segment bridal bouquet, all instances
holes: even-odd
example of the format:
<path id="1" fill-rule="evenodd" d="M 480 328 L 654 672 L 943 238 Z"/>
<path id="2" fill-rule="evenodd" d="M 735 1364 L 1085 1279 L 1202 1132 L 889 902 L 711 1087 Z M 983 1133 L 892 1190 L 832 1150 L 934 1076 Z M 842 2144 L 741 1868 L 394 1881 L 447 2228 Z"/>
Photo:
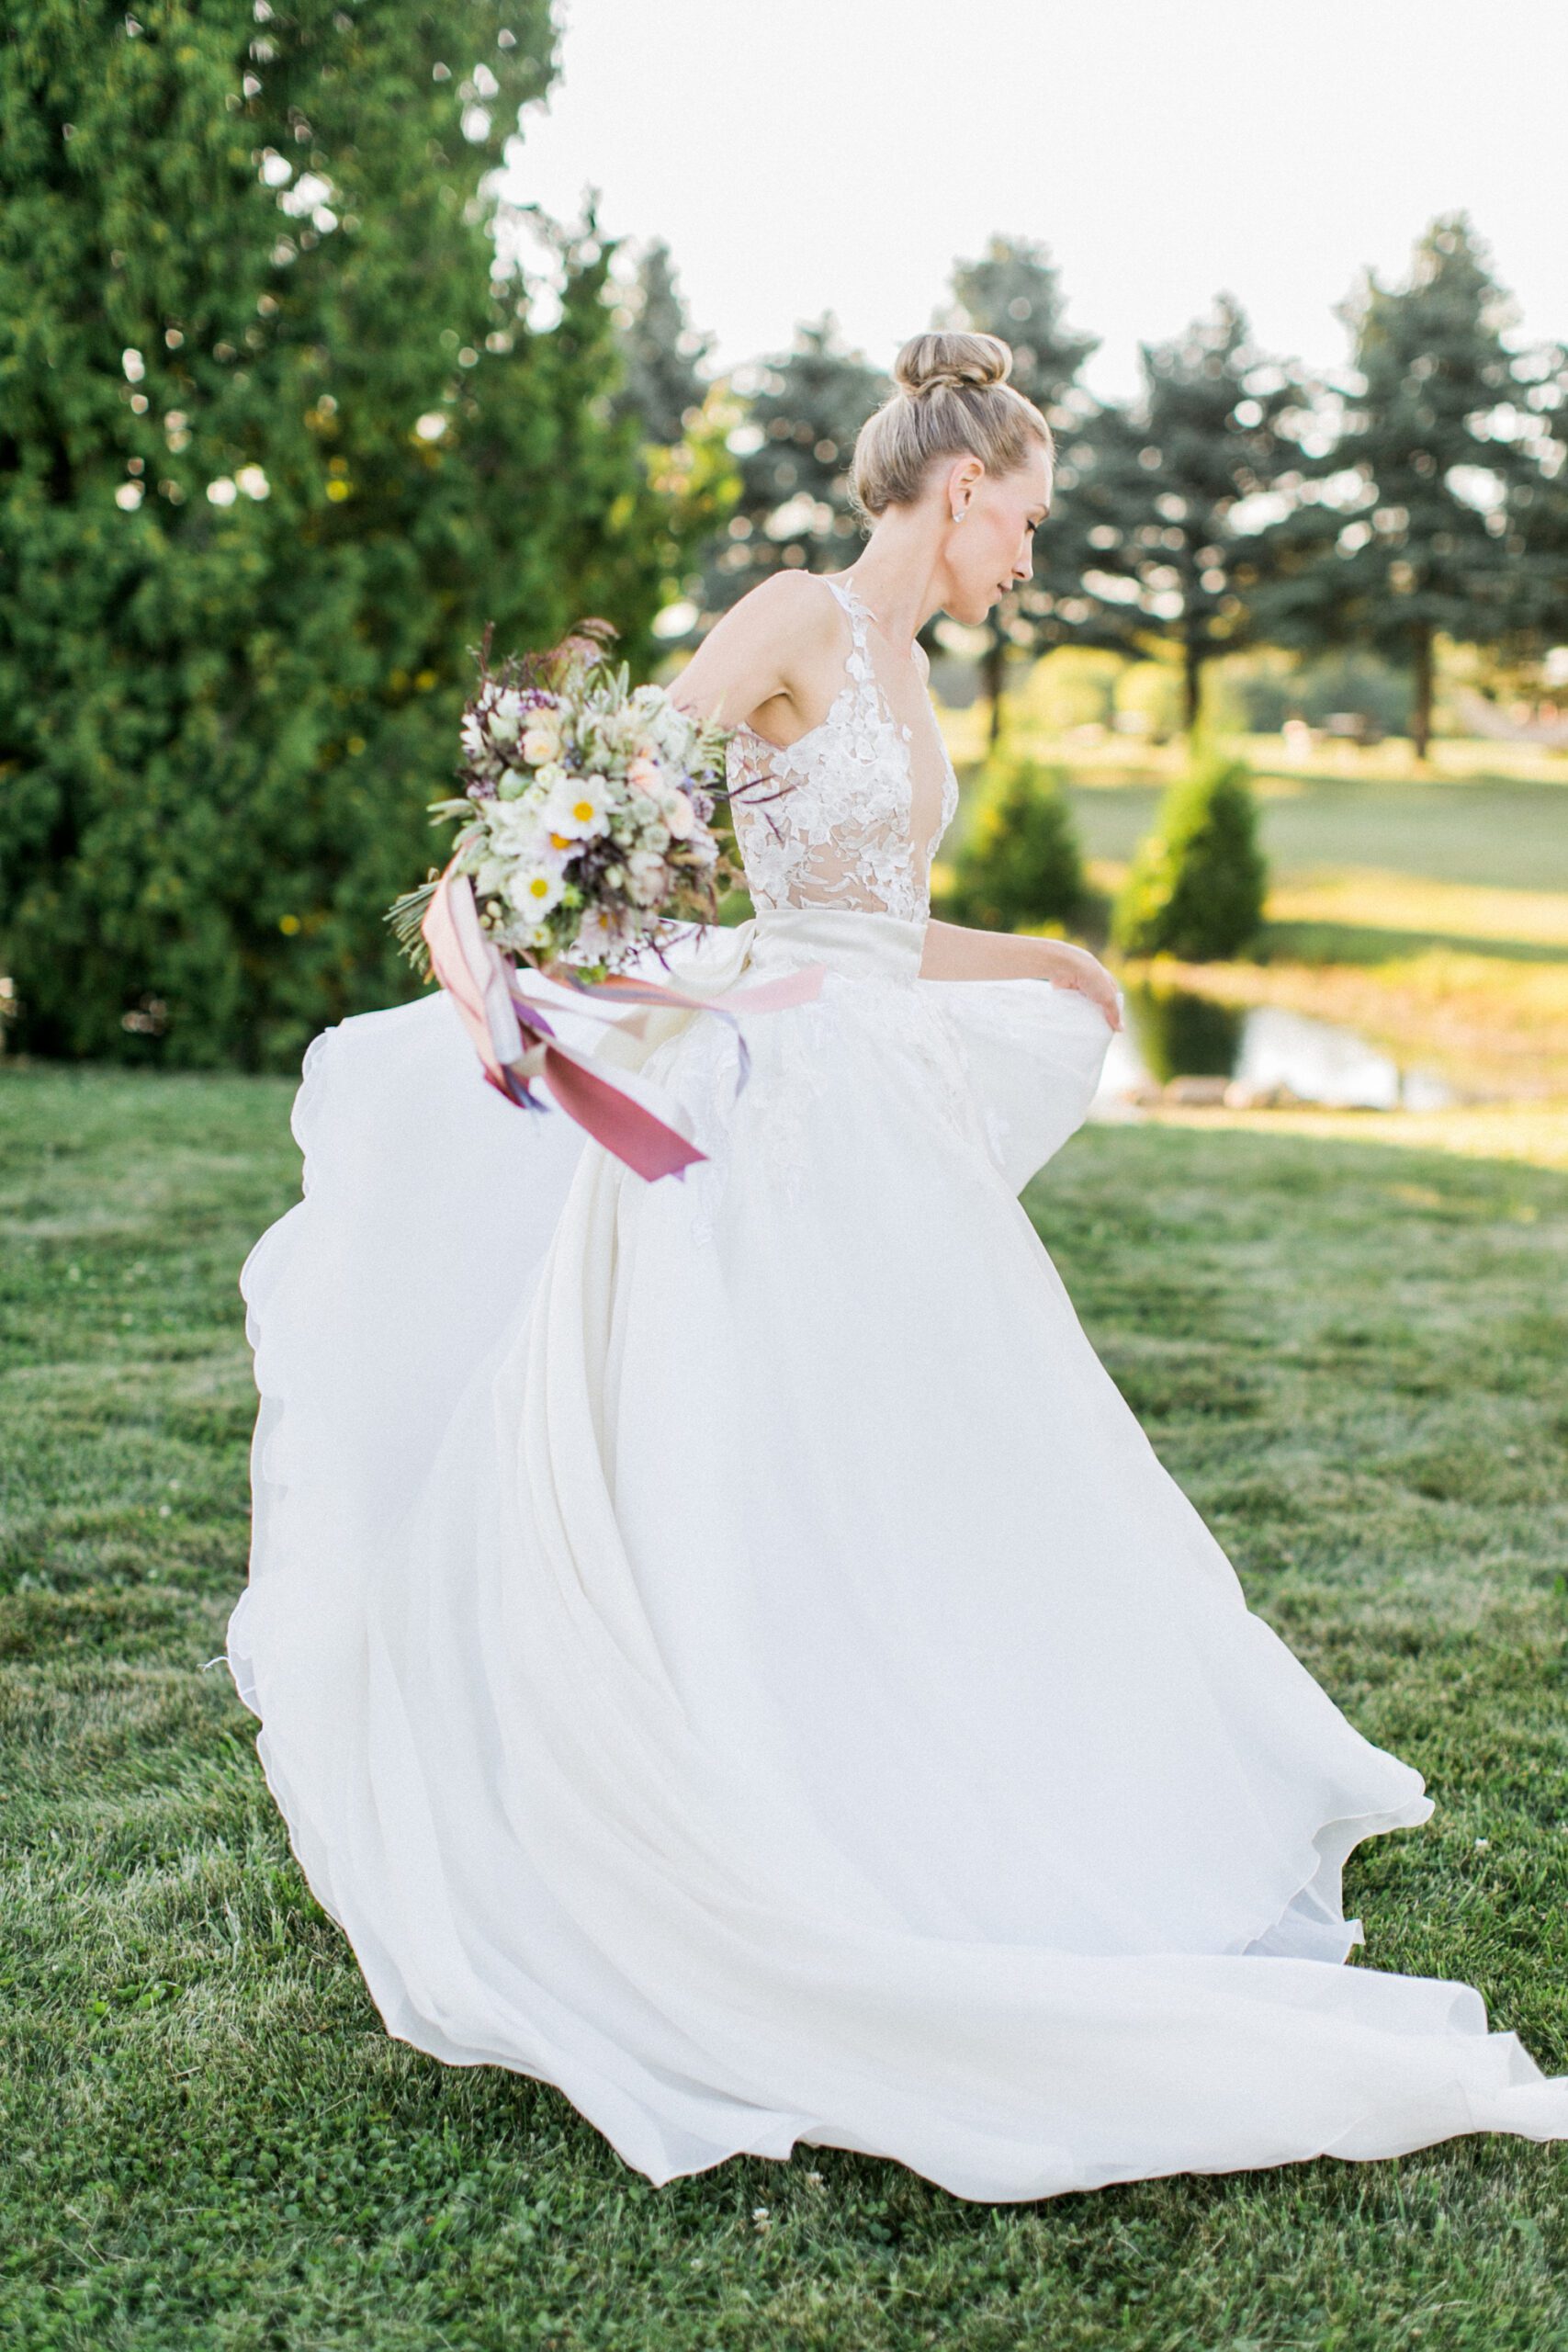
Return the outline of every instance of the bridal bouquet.
<path id="1" fill-rule="evenodd" d="M 468 880 L 482 929 L 502 951 L 536 966 L 567 960 L 596 978 L 624 964 L 676 922 L 715 919 L 717 886 L 732 877 L 711 823 L 723 784 L 726 729 L 685 714 L 657 684 L 630 688 L 626 667 L 611 670 L 604 650 L 608 624 L 587 619 L 551 653 L 510 659 L 492 673 L 487 629 L 478 689 L 462 714 L 458 774 L 464 795 L 433 803 L 432 817 L 460 823 L 446 876 Z M 398 901 L 390 916 L 405 944 L 422 963 L 421 927 L 436 887 L 433 881 Z"/>
<path id="2" fill-rule="evenodd" d="M 491 630 L 479 656 L 479 685 L 462 714 L 457 775 L 464 792 L 432 804 L 433 818 L 459 827 L 446 869 L 397 901 L 388 916 L 408 956 L 451 994 L 492 1084 L 519 1107 L 543 1108 L 533 1081 L 545 1078 L 558 1105 L 645 1178 L 679 1172 L 705 1155 L 564 1043 L 523 976 L 530 968 L 581 993 L 626 1005 L 712 1011 L 733 1022 L 733 1006 L 763 1012 L 807 1001 L 820 990 L 821 967 L 746 990 L 698 996 L 625 972 L 648 949 L 662 961 L 662 942 L 676 925 L 715 920 L 718 887 L 733 875 L 712 823 L 724 785 L 727 729 L 682 712 L 657 684 L 631 688 L 626 666 L 609 666 L 609 624 L 585 619 L 555 650 L 490 665 Z M 621 1032 L 635 1034 L 640 1014 L 619 1018 Z M 738 1082 L 747 1069 L 742 1038 Z"/>

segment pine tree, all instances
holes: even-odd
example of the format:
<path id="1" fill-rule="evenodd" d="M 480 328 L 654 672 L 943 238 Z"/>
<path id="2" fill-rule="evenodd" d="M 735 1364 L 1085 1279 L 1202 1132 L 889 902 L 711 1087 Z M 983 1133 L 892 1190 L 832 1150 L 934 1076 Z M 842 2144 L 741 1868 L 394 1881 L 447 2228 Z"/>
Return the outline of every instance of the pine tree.
<path id="1" fill-rule="evenodd" d="M 148 0 L 109 21 L 73 0 L 13 0 L 0 68 L 0 922 L 21 1005 L 21 1040 L 37 1051 L 287 1066 L 322 1023 L 412 988 L 380 918 L 433 854 L 425 806 L 446 785 L 475 639 L 492 616 L 500 647 L 549 640 L 581 612 L 609 616 L 634 662 L 682 551 L 641 458 L 636 424 L 609 415 L 615 328 L 603 292 L 610 257 L 589 223 L 558 241 L 558 322 L 547 334 L 529 325 L 529 288 L 499 271 L 487 183 L 523 103 L 548 85 L 554 45 L 547 0 L 430 0 L 416 12 L 255 0 Z"/>
<path id="2" fill-rule="evenodd" d="M 1267 865 L 1257 838 L 1257 812 L 1247 767 L 1210 751 L 1200 755 L 1190 774 L 1171 787 L 1160 808 L 1154 829 L 1140 845 L 1112 913 L 1112 940 L 1123 954 L 1139 957 L 1166 954 L 1191 961 L 1224 959 L 1239 954 L 1253 939 L 1262 921 L 1267 890 Z"/>
<path id="3" fill-rule="evenodd" d="M 982 661 L 994 744 L 1002 731 L 1002 691 L 1010 647 L 1034 658 L 1066 641 L 1106 642 L 1098 607 L 1083 594 L 1082 578 L 1091 558 L 1085 536 L 1090 518 L 1085 499 L 1088 479 L 1098 460 L 1097 404 L 1076 380 L 1099 341 L 1066 326 L 1059 274 L 1043 244 L 996 235 L 979 260 L 957 263 L 952 276 L 952 300 L 942 323 L 996 334 L 1010 345 L 1014 355 L 1010 380 L 1046 414 L 1058 445 L 1051 515 L 1036 537 L 1033 580 L 1007 598 L 987 625 L 988 641 Z"/>
<path id="4" fill-rule="evenodd" d="M 704 563 L 710 560 L 742 488 L 739 469 L 728 443 L 743 415 L 726 379 L 710 378 L 707 365 L 714 338 L 694 326 L 678 285 L 667 245 L 656 239 L 642 251 L 615 308 L 624 379 L 613 401 L 613 414 L 633 420 L 643 440 L 653 488 L 666 503 L 670 528 L 686 567 L 666 582 L 671 598 L 656 623 L 662 645 L 672 649 L 694 639 L 700 621 Z"/>
<path id="5" fill-rule="evenodd" d="M 1338 387 L 1339 428 L 1331 448 L 1302 473 L 1292 513 L 1275 534 L 1279 574 L 1270 596 L 1270 625 L 1281 640 L 1314 649 L 1348 640 L 1369 646 L 1403 665 L 1413 681 L 1415 749 L 1424 758 L 1430 741 L 1436 635 L 1524 655 L 1568 631 L 1562 353 L 1517 350 L 1509 338 L 1511 309 L 1463 215 L 1437 220 L 1418 244 L 1407 281 L 1387 288 L 1371 275 L 1343 315 L 1354 333 L 1354 374 Z"/>
<path id="6" fill-rule="evenodd" d="M 705 366 L 713 346 L 712 336 L 694 328 L 679 288 L 667 243 L 656 239 L 640 254 L 629 284 L 625 287 L 616 312 L 625 378 L 614 401 L 615 413 L 635 415 L 644 441 L 657 447 L 673 447 L 697 424 L 707 392 Z"/>
<path id="7" fill-rule="evenodd" d="M 1171 344 L 1142 347 L 1143 391 L 1131 410 L 1102 410 L 1095 423 L 1097 462 L 1082 493 L 1090 557 L 1084 585 L 1098 600 L 1108 630 L 1120 621 L 1132 642 L 1141 634 L 1174 638 L 1182 656 L 1185 724 L 1190 730 L 1199 721 L 1203 665 L 1214 655 L 1239 648 L 1253 634 L 1255 597 L 1267 555 L 1261 533 L 1237 524 L 1242 503 L 1269 490 L 1300 451 L 1290 431 L 1303 395 L 1288 370 L 1255 349 L 1239 306 L 1222 296 L 1212 312 Z"/>
<path id="8" fill-rule="evenodd" d="M 1007 753 L 995 755 L 983 771 L 967 831 L 955 861 L 953 885 L 942 910 L 958 922 L 1004 931 L 1055 923 L 1070 929 L 1082 923 L 1089 903 L 1079 842 L 1065 790 L 1066 772 Z"/>
<path id="9" fill-rule="evenodd" d="M 860 424 L 888 393 L 888 379 L 846 345 L 830 313 L 797 330 L 793 346 L 737 379 L 733 388 L 745 401 L 745 417 L 730 433 L 728 446 L 739 463 L 739 492 L 722 540 L 711 549 L 702 590 L 705 610 L 715 617 L 771 572 L 784 568 L 840 569 L 853 560 L 861 537 L 849 498 L 848 468 Z"/>

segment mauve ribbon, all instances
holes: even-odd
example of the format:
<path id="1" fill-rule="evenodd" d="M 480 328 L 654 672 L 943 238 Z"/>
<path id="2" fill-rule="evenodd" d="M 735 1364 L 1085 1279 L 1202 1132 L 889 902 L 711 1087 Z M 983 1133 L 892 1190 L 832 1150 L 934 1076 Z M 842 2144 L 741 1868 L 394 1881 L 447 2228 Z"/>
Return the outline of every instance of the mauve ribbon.
<path id="1" fill-rule="evenodd" d="M 583 1055 L 557 1040 L 547 1016 L 523 993 L 513 967 L 480 925 L 468 878 L 446 874 L 438 882 L 421 927 L 435 978 L 453 1002 L 479 1053 L 487 1080 L 515 1105 L 536 1105 L 529 1080 L 543 1076 L 562 1110 L 598 1142 L 647 1181 L 675 1173 L 707 1157 L 686 1137 L 601 1073 Z M 600 984 L 572 979 L 570 986 L 588 996 L 606 995 L 624 1002 L 689 1011 L 714 1011 L 733 1023 L 736 1012 L 772 1012 L 807 1002 L 818 996 L 826 967 L 819 963 L 750 988 L 731 987 L 711 996 L 615 975 Z M 745 1083 L 746 1046 L 738 1030 L 741 1058 L 739 1083 Z"/>

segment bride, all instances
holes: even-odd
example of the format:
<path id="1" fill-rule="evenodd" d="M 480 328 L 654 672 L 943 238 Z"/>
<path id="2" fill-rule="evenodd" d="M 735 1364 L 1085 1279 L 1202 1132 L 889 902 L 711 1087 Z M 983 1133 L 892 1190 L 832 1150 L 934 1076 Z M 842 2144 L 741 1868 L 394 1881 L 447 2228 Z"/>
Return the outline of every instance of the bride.
<path id="1" fill-rule="evenodd" d="M 751 1079 L 738 1096 L 736 1035 L 711 1016 L 659 1016 L 640 1039 L 589 1026 L 562 990 L 560 1022 L 707 1154 L 682 1180 L 644 1183 L 561 1115 L 522 1116 L 488 1087 L 444 998 L 347 1021 L 311 1046 L 296 1113 L 307 1196 L 257 1244 L 243 1274 L 259 1391 L 252 1575 L 230 1626 L 229 1658 L 302 1870 L 351 1944 L 389 2032 L 450 2064 L 498 2064 L 550 2083 L 654 2182 L 805 2142 L 897 2159 L 964 2198 L 1028 2199 L 1142 2177 L 1394 2154 L 1470 2131 L 1568 2136 L 1568 2078 L 1547 2078 L 1468 1985 L 1343 1965 L 1363 1934 L 1342 1912 L 1341 1866 L 1361 1839 L 1429 1816 L 1420 1774 L 1361 1737 L 1262 1620 L 1094 1355 L 1016 1193 L 1082 1120 L 1120 1010 L 1114 983 L 1082 950 L 929 921 L 929 862 L 957 800 L 914 637 L 937 609 L 974 624 L 1029 568 L 1051 491 L 1051 435 L 991 337 L 932 334 L 905 347 L 893 395 L 861 431 L 852 480 L 874 528 L 845 572 L 771 579 L 721 620 L 678 682 L 677 699 L 735 724 L 729 761 L 754 921 L 687 939 L 677 967 L 703 986 L 824 966 L 817 1000 L 747 1022 Z"/>

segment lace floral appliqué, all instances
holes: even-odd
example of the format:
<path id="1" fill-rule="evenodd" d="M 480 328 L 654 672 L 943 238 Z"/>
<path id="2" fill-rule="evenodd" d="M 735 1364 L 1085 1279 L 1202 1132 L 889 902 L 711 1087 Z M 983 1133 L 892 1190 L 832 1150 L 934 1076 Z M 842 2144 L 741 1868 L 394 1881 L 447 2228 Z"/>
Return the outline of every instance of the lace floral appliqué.
<path id="1" fill-rule="evenodd" d="M 868 611 L 853 591 L 826 582 L 849 615 L 852 631 L 845 682 L 823 722 L 788 747 L 779 747 L 743 726 L 730 739 L 728 771 L 737 836 L 753 902 L 760 909 L 832 906 L 921 921 L 929 912 L 929 863 L 957 807 L 957 783 L 945 755 L 942 813 L 936 837 L 924 853 L 912 838 L 912 778 L 908 745 L 877 685 L 866 640 Z"/>

